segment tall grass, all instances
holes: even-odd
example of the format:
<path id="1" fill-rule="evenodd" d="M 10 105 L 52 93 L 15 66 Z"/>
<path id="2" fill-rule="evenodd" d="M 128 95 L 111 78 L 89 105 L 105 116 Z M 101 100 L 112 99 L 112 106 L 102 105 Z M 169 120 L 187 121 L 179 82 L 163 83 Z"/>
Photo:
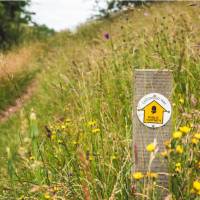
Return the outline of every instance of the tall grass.
<path id="1" fill-rule="evenodd" d="M 39 69 L 37 68 L 36 64 L 36 60 L 41 56 L 42 52 L 41 45 L 37 44 L 33 44 L 35 45 L 29 46 L 30 45 L 18 47 L 18 49 L 14 49 L 10 52 L 0 54 L 0 88 L 1 92 L 0 97 L 0 112 L 4 111 L 9 108 L 8 107 L 13 105 L 16 103 L 16 99 L 20 97 L 25 91 L 32 80 L 35 76 Z"/>
<path id="2" fill-rule="evenodd" d="M 170 141 L 172 153 L 167 150 L 167 155 L 171 168 L 169 174 L 172 178 L 170 190 L 167 195 L 171 195 L 174 199 L 198 199 L 197 191 L 193 189 L 193 182 L 199 180 L 199 170 L 197 166 L 199 159 L 199 138 L 196 146 L 191 141 L 199 130 L 199 83 L 200 75 L 198 41 L 199 37 L 197 24 L 198 10 L 194 7 L 190 7 L 186 4 L 155 4 L 149 8 L 143 7 L 118 15 L 108 21 L 99 22 L 95 25 L 91 24 L 81 28 L 76 34 L 60 33 L 49 41 L 50 49 L 47 56 L 39 65 L 46 66 L 38 78 L 39 85 L 37 93 L 21 112 L 15 116 L 6 124 L 1 125 L 1 131 L 5 133 L 4 146 L 7 150 L 7 157 L 3 155 L 1 161 L 3 165 L 2 174 L 6 177 L 1 184 L 2 198 L 14 199 L 19 198 L 24 199 L 107 199 L 111 200 L 118 199 L 136 199 L 140 197 L 144 199 L 159 199 L 160 194 L 157 192 L 156 179 L 147 187 L 149 191 L 144 188 L 141 180 L 136 181 L 136 187 L 133 182 L 131 169 L 133 165 L 132 160 L 132 121 L 131 117 L 132 107 L 132 90 L 133 86 L 132 77 L 133 68 L 165 68 L 173 70 L 174 80 L 173 101 L 174 119 L 174 130 L 178 130 L 180 126 L 185 126 L 190 129 L 190 136 L 185 135 L 177 142 L 174 138 Z M 185 151 L 180 155 L 176 153 L 177 145 L 182 145 Z M 176 162 L 181 163 L 181 170 L 176 170 Z M 5 141 L 13 135 L 10 144 Z M 190 162 L 194 157 L 198 162 Z M 7 162 L 7 170 L 4 169 Z"/>
<path id="3" fill-rule="evenodd" d="M 15 104 L 15 100 L 21 96 L 24 92 L 27 87 L 33 78 L 36 72 L 37 71 L 32 71 L 34 72 L 28 72 L 30 73 L 24 72 L 19 74 L 15 74 L 15 76 L 0 80 L 0 88 L 1 92 L 0 97 L 0 111 L 3 111 L 7 109 L 9 107 L 7 106 L 13 105 Z"/>

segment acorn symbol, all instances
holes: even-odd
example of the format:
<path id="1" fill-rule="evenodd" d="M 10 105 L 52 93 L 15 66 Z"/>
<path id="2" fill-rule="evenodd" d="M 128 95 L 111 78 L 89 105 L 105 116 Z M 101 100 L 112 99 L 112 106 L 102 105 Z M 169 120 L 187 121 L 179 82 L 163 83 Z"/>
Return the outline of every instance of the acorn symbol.
<path id="1" fill-rule="evenodd" d="M 156 106 L 152 106 L 152 112 L 151 110 L 152 114 L 156 113 Z"/>

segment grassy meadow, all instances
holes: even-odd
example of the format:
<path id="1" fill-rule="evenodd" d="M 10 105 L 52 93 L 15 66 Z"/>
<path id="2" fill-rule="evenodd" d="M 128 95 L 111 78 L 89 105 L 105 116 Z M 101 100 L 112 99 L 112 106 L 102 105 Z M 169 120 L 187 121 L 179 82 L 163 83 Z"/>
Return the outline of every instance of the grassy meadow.
<path id="1" fill-rule="evenodd" d="M 1 78 L 0 85 L 1 92 L 0 97 L 0 110 L 6 109 L 26 89 L 32 80 L 36 81 L 37 87 L 31 98 L 21 109 L 0 125 L 1 138 L 0 143 L 0 199 L 51 199 L 60 200 L 64 199 L 87 200 L 129 200 L 140 199 L 159 200 L 164 190 L 166 194 L 166 200 L 200 200 L 200 55 L 200 11 L 198 6 L 190 6 L 189 1 L 180 3 L 156 3 L 152 5 L 143 6 L 116 14 L 109 18 L 96 21 L 80 26 L 75 34 L 63 31 L 50 38 L 45 44 L 27 46 L 25 52 L 14 53 L 15 57 L 6 69 L 17 63 L 16 59 L 21 60 L 17 72 L 10 70 L 8 74 L 14 82 L 14 87 L 10 79 Z M 169 69 L 173 71 L 174 84 L 173 93 L 173 129 L 172 138 L 165 143 L 166 151 L 155 154 L 166 159 L 170 167 L 169 175 L 170 181 L 169 188 L 161 188 L 156 183 L 159 173 L 150 172 L 144 173 L 140 172 L 132 173 L 132 129 L 132 123 L 133 69 L 144 68 Z M 152 145 L 147 150 L 153 153 L 156 147 Z"/>

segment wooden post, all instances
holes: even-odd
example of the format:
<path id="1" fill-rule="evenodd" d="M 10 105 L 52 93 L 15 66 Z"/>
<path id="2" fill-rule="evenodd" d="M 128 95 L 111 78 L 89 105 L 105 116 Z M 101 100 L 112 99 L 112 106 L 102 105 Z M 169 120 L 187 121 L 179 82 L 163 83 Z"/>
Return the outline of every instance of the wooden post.
<path id="1" fill-rule="evenodd" d="M 172 129 L 171 120 L 168 121 L 164 126 L 155 128 L 152 127 L 150 128 L 146 126 L 140 121 L 137 115 L 138 103 L 142 97 L 150 93 L 158 93 L 166 97 L 171 102 L 172 84 L 172 72 L 168 70 L 146 69 L 138 69 L 134 71 L 134 87 L 133 110 L 133 149 L 134 171 L 140 171 L 145 173 L 148 171 L 148 167 L 149 163 L 150 153 L 146 151 L 146 146 L 151 143 L 156 139 L 159 149 L 159 153 L 165 150 L 163 142 L 170 138 Z M 151 167 L 151 171 L 160 173 L 161 172 L 168 172 L 168 167 L 165 161 L 161 162 L 161 160 L 156 158 L 153 162 Z M 166 175 L 160 175 L 158 181 L 160 185 L 167 187 L 168 183 L 168 179 Z"/>

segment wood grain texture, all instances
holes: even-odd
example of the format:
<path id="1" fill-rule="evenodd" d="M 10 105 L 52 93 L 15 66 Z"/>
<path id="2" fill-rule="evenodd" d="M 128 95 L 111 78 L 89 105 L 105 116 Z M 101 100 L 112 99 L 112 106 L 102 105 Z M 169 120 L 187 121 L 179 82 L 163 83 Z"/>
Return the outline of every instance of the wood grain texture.
<path id="1" fill-rule="evenodd" d="M 167 70 L 163 70 L 147 69 L 149 70 L 143 69 L 145 70 L 134 70 L 134 87 L 133 110 L 133 156 L 134 164 L 133 171 L 141 171 L 145 173 L 148 171 L 150 153 L 146 151 L 146 146 L 154 141 L 154 138 L 156 138 L 158 144 L 159 150 L 158 154 L 164 150 L 164 141 L 168 140 L 170 137 L 172 129 L 171 118 L 165 126 L 155 129 L 149 128 L 143 125 L 139 120 L 137 116 L 137 105 L 140 99 L 147 94 L 152 93 L 159 93 L 163 95 L 171 101 L 171 96 L 173 83 L 172 76 L 172 72 Z M 160 173 L 164 173 L 168 172 L 168 168 L 167 163 L 163 160 L 156 158 L 153 162 L 151 166 L 151 171 Z M 166 175 L 159 175 L 159 184 L 166 186 L 168 179 Z"/>

